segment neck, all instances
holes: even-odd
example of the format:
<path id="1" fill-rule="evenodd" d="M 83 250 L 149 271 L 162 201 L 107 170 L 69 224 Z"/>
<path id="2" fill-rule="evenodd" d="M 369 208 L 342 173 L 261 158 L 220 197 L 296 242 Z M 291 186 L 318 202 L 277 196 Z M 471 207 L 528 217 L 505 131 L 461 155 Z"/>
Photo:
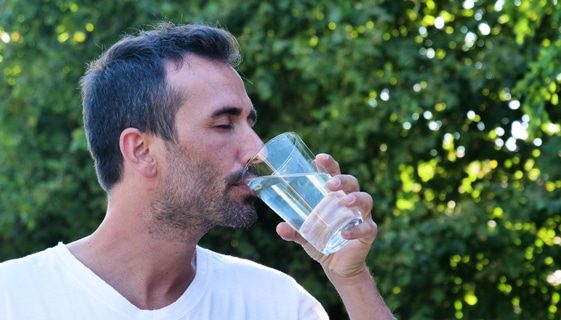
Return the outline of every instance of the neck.
<path id="1" fill-rule="evenodd" d="M 76 257 L 123 296 L 140 309 L 156 309 L 164 307 L 172 303 L 182 295 L 194 278 L 196 269 L 196 244 L 202 235 L 195 234 L 180 241 L 159 236 L 150 226 L 156 223 L 149 218 L 149 214 L 141 211 L 148 206 L 137 205 L 136 211 L 129 201 L 126 205 L 121 206 L 119 202 L 110 200 L 106 217 L 97 230 L 91 235 L 68 245 L 69 249 Z"/>

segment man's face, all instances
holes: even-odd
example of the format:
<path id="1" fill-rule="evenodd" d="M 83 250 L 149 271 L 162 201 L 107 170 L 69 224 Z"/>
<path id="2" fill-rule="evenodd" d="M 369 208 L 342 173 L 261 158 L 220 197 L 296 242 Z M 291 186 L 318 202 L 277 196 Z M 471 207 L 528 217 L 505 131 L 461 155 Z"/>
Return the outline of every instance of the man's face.
<path id="1" fill-rule="evenodd" d="M 243 170 L 247 162 L 262 147 L 262 142 L 252 128 L 255 117 L 255 111 L 245 90 L 243 82 L 235 70 L 226 64 L 211 61 L 195 56 L 189 56 L 179 70 L 174 64 L 168 65 L 167 72 L 168 85 L 183 93 L 186 98 L 176 115 L 175 123 L 178 143 L 164 141 L 166 153 L 163 177 L 157 198 L 151 205 L 156 217 L 162 224 L 180 232 L 187 230 L 199 230 L 204 233 L 214 226 L 242 228 L 252 225 L 257 218 L 253 203 L 254 198 L 250 190 L 244 183 Z"/>

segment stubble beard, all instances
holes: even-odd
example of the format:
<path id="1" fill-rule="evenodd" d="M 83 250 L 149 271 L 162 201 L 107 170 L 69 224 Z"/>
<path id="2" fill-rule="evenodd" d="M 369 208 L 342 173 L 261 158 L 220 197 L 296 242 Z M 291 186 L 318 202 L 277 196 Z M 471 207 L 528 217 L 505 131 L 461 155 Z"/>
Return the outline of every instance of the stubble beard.
<path id="1" fill-rule="evenodd" d="M 240 203 L 231 198 L 230 194 L 235 186 L 243 176 L 243 172 L 235 172 L 223 179 L 216 178 L 221 176 L 208 164 L 200 163 L 186 156 L 186 152 L 179 146 L 172 145 L 168 148 L 168 162 L 167 173 L 159 193 L 151 205 L 150 210 L 154 223 L 151 229 L 152 234 L 160 238 L 183 241 L 197 241 L 211 229 L 217 227 L 226 227 L 238 229 L 247 229 L 257 221 L 257 215 L 253 203 L 256 197 L 248 196 Z"/>

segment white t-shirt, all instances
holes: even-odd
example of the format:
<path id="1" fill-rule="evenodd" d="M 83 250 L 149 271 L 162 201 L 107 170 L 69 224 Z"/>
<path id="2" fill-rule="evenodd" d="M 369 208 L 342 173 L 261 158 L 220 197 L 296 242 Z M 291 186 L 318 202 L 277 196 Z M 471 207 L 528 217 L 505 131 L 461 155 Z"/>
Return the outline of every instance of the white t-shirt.
<path id="1" fill-rule="evenodd" d="M 163 319 L 167 320 L 186 319 L 200 320 L 209 319 L 253 319 L 257 320 L 280 319 L 328 319 L 327 314 L 318 301 L 307 292 L 291 277 L 281 272 L 247 260 L 219 254 L 197 246 L 197 270 L 194 280 L 178 300 L 163 308 L 155 310 L 141 310 L 132 304 L 109 285 L 73 256 L 64 244 L 60 243 L 56 246 L 20 259 L 7 261 L 0 264 L 0 320 L 41 319 L 84 319 Z"/>

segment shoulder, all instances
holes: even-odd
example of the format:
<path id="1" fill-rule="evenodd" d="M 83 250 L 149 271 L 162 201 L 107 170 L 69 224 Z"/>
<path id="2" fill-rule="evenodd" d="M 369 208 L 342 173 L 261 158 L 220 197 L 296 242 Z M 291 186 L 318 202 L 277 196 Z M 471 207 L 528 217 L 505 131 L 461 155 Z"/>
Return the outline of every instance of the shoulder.
<path id="1" fill-rule="evenodd" d="M 209 263 L 213 263 L 213 266 L 225 268 L 225 267 L 245 270 L 249 270 L 255 272 L 271 273 L 280 276 L 289 276 L 280 271 L 248 259 L 233 256 L 221 253 L 216 252 L 202 247 L 197 247 L 197 254 L 200 254 L 207 259 Z"/>
<path id="2" fill-rule="evenodd" d="M 26 269 L 32 266 L 39 265 L 47 263 L 48 257 L 51 255 L 54 248 L 50 248 L 42 251 L 38 252 L 22 257 L 5 261 L 0 263 L 0 274 L 4 274 L 4 272 L 9 272 L 11 271 L 16 272 L 22 269 Z"/>
<path id="3" fill-rule="evenodd" d="M 34 278 L 40 277 L 43 274 L 49 270 L 53 263 L 53 260 L 57 247 L 52 247 L 39 252 L 35 253 L 19 258 L 5 261 L 0 264 L 0 289 L 9 289 L 13 285 L 21 286 L 28 282 L 32 283 Z"/>
<path id="4" fill-rule="evenodd" d="M 197 262 L 202 261 L 202 270 L 197 267 L 197 272 L 202 271 L 203 276 L 213 280 L 205 283 L 207 288 L 212 288 L 214 295 L 223 292 L 226 296 L 222 297 L 222 302 L 232 298 L 231 292 L 236 292 L 235 299 L 240 299 L 236 305 L 246 305 L 245 300 L 251 296 L 252 305 L 265 307 L 262 314 L 274 314 L 277 318 L 320 319 L 328 319 L 326 312 L 317 300 L 290 276 L 280 271 L 247 259 L 222 254 L 198 247 L 197 252 Z"/>
<path id="5" fill-rule="evenodd" d="M 263 279 L 267 279 L 268 282 L 275 281 L 286 285 L 295 286 L 296 282 L 292 277 L 278 270 L 250 260 L 215 252 L 204 248 L 198 247 L 197 254 L 200 254 L 206 261 L 210 270 L 212 270 L 213 274 L 217 274 L 234 276 L 240 279 L 250 278 L 258 282 Z"/>

